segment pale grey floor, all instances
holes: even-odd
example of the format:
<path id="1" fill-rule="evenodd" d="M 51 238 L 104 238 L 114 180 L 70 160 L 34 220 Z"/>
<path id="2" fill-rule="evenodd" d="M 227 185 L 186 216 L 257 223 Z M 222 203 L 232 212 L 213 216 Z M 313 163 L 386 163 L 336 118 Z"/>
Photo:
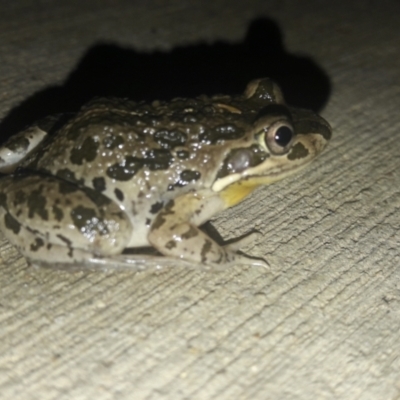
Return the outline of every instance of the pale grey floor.
<path id="1" fill-rule="evenodd" d="M 310 57 L 318 68 L 314 78 L 330 77 L 331 92 L 310 86 L 319 107 L 330 94 L 322 113 L 334 127 L 333 141 L 318 161 L 295 178 L 259 190 L 245 201 L 212 221 L 223 237 L 233 237 L 255 227 L 264 234 L 249 252 L 269 258 L 271 270 L 237 267 L 219 273 L 171 268 L 158 272 L 76 273 L 30 268 L 7 241 L 1 240 L 0 349 L 0 399 L 395 399 L 400 398 L 400 259 L 399 255 L 400 195 L 400 8 L 397 0 L 324 2 L 318 1 L 288 2 L 259 0 L 194 2 L 176 1 L 99 1 L 2 2 L 0 17 L 0 116 L 6 120 L 0 127 L 8 134 L 46 111 L 57 111 L 58 103 L 75 105 L 97 90 L 84 80 L 96 69 L 96 62 L 124 52 L 122 59 L 136 66 L 128 85 L 136 79 L 143 84 L 137 95 L 163 93 L 163 79 L 167 94 L 179 95 L 183 88 L 173 86 L 188 65 L 176 69 L 175 80 L 161 75 L 168 56 L 152 57 L 149 51 L 183 48 L 185 57 L 193 50 L 197 73 L 211 74 L 222 63 L 221 54 L 239 49 L 253 20 L 268 17 L 278 26 L 288 58 L 284 67 L 296 78 L 296 54 Z M 114 44 L 96 59 L 87 69 L 77 64 L 97 42 Z M 227 77 L 247 75 L 239 59 L 225 67 Z M 208 92 L 221 83 L 199 81 Z M 98 87 L 106 88 L 111 77 L 98 78 Z M 293 95 L 301 102 L 302 95 L 293 82 Z M 248 57 L 254 67 L 258 47 Z M 154 63 L 154 80 L 149 77 Z M 78 78 L 69 75 L 77 69 Z"/>

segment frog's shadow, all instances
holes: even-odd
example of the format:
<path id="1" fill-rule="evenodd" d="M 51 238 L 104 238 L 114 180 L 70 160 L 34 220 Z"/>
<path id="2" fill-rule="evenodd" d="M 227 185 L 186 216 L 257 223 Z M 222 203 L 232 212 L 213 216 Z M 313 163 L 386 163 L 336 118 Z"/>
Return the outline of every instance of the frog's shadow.
<path id="1" fill-rule="evenodd" d="M 133 100 L 168 100 L 175 97 L 191 97 L 203 94 L 211 95 L 216 93 L 233 94 L 241 93 L 250 80 L 262 77 L 270 77 L 280 84 L 288 104 L 318 111 L 325 105 L 330 94 L 331 86 L 328 76 L 310 57 L 288 54 L 283 47 L 281 32 L 276 23 L 265 17 L 252 22 L 242 43 L 217 42 L 213 44 L 198 44 L 176 48 L 168 52 L 138 52 L 131 48 L 123 48 L 116 44 L 104 43 L 95 44 L 88 50 L 62 86 L 49 87 L 34 94 L 10 112 L 0 124 L 2 141 L 36 121 L 48 115 L 76 111 L 86 102 L 96 96 L 106 96 L 127 97 Z"/>

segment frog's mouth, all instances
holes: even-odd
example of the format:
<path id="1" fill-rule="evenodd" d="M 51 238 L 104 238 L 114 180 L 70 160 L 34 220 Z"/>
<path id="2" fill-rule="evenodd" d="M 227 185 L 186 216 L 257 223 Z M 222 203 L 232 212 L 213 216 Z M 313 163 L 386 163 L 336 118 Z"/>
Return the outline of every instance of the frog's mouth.
<path id="1" fill-rule="evenodd" d="M 267 158 L 262 162 L 255 166 L 240 172 L 234 173 L 217 179 L 212 186 L 212 191 L 219 192 L 231 185 L 240 181 L 243 186 L 252 186 L 267 185 L 278 181 L 296 173 L 304 168 L 319 155 L 326 146 L 328 142 L 322 139 L 320 134 L 308 134 L 306 135 L 298 135 L 290 151 L 284 155 L 278 156 L 271 156 Z"/>
<path id="2" fill-rule="evenodd" d="M 243 186 L 251 186 L 268 185 L 276 182 L 294 174 L 306 167 L 310 162 L 307 162 L 300 166 L 300 165 L 295 169 L 288 168 L 272 170 L 268 171 L 268 175 L 258 174 L 254 173 L 250 170 L 245 174 L 235 174 L 227 176 L 214 182 L 212 190 L 216 192 L 220 192 L 229 186 L 240 181 Z"/>

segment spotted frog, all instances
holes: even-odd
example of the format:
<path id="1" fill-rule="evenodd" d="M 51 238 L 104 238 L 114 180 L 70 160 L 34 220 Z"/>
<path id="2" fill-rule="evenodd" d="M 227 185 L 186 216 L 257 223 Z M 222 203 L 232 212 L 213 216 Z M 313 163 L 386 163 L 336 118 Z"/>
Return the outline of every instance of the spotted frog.
<path id="1" fill-rule="evenodd" d="M 270 79 L 259 79 L 249 83 L 243 95 L 233 96 L 221 95 L 189 99 L 177 98 L 169 102 L 157 101 L 150 103 L 113 98 L 97 98 L 88 103 L 77 114 L 50 117 L 9 139 L 0 150 L 0 228 L 8 239 L 32 264 L 56 266 L 95 265 L 102 262 L 132 265 L 135 259 L 173 263 L 184 262 L 211 266 L 235 264 L 263 264 L 263 260 L 255 260 L 238 251 L 239 245 L 221 246 L 198 227 L 218 213 L 240 202 L 256 188 L 282 179 L 300 170 L 322 152 L 331 136 L 331 129 L 324 119 L 310 111 L 288 107 L 278 86 Z M 129 248 L 154 247 L 162 255 L 129 255 Z"/>

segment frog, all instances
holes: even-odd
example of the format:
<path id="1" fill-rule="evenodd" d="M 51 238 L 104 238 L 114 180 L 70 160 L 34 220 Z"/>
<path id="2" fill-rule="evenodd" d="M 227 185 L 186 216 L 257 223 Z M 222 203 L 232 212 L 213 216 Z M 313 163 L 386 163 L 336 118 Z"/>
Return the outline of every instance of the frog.
<path id="1" fill-rule="evenodd" d="M 232 265 L 269 265 L 264 259 L 249 256 L 241 251 L 246 238 L 229 245 L 220 244 L 202 229 L 203 224 L 219 213 L 241 202 L 257 188 L 286 178 L 303 169 L 323 151 L 331 137 L 331 128 L 327 121 L 312 111 L 288 106 L 278 85 L 268 77 L 250 81 L 242 95 L 216 95 L 147 102 L 122 98 L 98 97 L 86 104 L 76 113 L 49 116 L 8 139 L 0 148 L 0 229 L 6 237 L 32 265 L 44 266 L 88 267 L 104 263 L 131 266 L 138 260 L 142 263 L 206 265 L 212 267 Z M 154 248 L 158 254 L 142 254 L 139 249 Z M 248 237 L 253 240 L 254 231 Z"/>

